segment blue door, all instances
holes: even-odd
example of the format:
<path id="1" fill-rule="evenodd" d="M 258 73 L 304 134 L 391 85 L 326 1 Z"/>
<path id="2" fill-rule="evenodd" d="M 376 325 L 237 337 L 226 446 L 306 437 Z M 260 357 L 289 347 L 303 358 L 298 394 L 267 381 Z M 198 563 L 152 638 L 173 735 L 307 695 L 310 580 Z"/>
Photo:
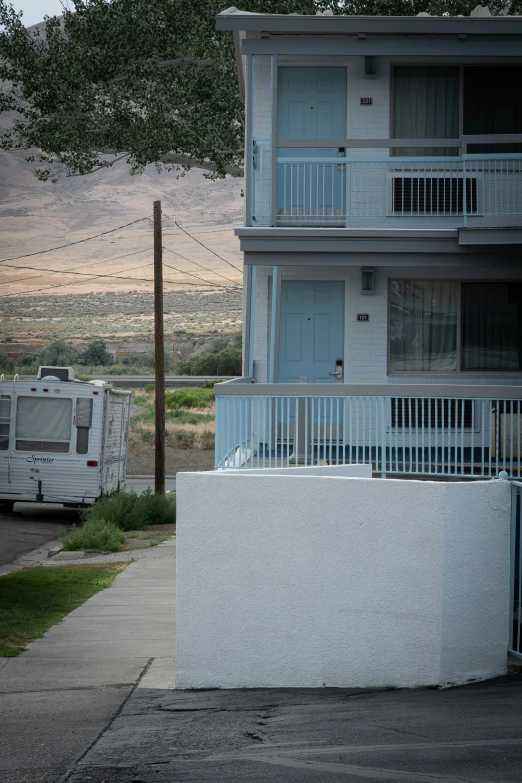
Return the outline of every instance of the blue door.
<path id="1" fill-rule="evenodd" d="M 327 139 L 338 140 L 346 138 L 347 111 L 347 80 L 346 67 L 279 67 L 278 75 L 277 140 L 298 139 L 302 140 Z M 307 221 L 302 218 L 311 217 L 311 222 L 338 222 L 344 211 L 344 167 L 334 163 L 309 163 L 281 163 L 277 169 L 277 208 L 280 223 L 299 224 Z M 323 148 L 278 148 L 278 158 L 338 158 L 339 147 Z"/>
<path id="2" fill-rule="evenodd" d="M 293 382 L 299 383 L 303 378 L 309 383 L 335 383 L 336 360 L 343 359 L 344 335 L 344 282 L 340 281 L 315 282 L 311 281 L 282 281 L 281 294 L 279 359 L 278 383 Z"/>

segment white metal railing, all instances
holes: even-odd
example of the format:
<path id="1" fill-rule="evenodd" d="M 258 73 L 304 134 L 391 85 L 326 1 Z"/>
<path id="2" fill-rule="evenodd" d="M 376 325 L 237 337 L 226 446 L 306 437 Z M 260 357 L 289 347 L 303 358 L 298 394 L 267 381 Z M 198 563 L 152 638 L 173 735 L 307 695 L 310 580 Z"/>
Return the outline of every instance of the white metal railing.
<path id="1" fill-rule="evenodd" d="M 410 387 L 331 385 L 316 384 L 314 390 L 304 388 L 299 384 L 238 384 L 221 384 L 216 389 L 216 467 L 281 467 L 294 465 L 371 463 L 375 473 L 484 478 L 497 476 L 503 470 L 515 479 L 521 476 L 522 458 L 522 387 L 466 387 L 462 389 L 443 387 Z"/>
<path id="2" fill-rule="evenodd" d="M 457 218 L 464 224 L 467 217 L 522 217 L 522 155 L 505 155 L 422 158 L 351 158 L 277 157 L 277 225 L 341 225 L 354 218 L 369 220 L 400 217 Z"/>
<path id="3" fill-rule="evenodd" d="M 510 602 L 511 615 L 510 620 L 508 653 L 522 659 L 522 483 L 514 481 L 512 485 L 511 551 Z"/>

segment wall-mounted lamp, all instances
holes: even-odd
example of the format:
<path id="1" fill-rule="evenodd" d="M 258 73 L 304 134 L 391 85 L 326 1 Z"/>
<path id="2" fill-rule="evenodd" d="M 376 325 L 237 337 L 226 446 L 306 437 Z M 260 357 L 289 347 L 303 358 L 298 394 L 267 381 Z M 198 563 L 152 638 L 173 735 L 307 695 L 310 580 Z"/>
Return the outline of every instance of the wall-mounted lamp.
<path id="1" fill-rule="evenodd" d="M 373 55 L 365 55 L 364 58 L 364 78 L 377 78 L 378 74 L 378 60 L 377 56 Z"/>
<path id="2" fill-rule="evenodd" d="M 361 295 L 373 295 L 375 292 L 375 267 L 365 267 L 360 269 L 361 275 Z"/>

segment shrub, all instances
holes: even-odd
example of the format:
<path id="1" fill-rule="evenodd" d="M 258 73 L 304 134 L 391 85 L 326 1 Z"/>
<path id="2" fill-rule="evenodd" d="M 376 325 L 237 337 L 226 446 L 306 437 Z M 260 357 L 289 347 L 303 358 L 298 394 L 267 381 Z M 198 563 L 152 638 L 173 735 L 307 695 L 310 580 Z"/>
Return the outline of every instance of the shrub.
<path id="1" fill-rule="evenodd" d="M 153 349 L 148 351 L 140 353 L 132 354 L 126 357 L 122 358 L 121 363 L 128 368 L 131 366 L 140 370 L 147 369 L 153 371 L 155 367 L 155 353 Z M 174 370 L 175 363 L 171 351 L 165 351 L 164 360 L 165 371 L 169 372 Z"/>
<path id="2" fill-rule="evenodd" d="M 104 366 L 112 364 L 112 357 L 107 348 L 107 343 L 102 339 L 93 339 L 87 346 L 82 356 L 82 364 L 87 365 Z"/>
<path id="3" fill-rule="evenodd" d="M 175 434 L 176 442 L 179 448 L 186 449 L 194 447 L 195 437 L 195 433 L 190 430 L 178 430 Z"/>
<path id="4" fill-rule="evenodd" d="M 167 408 L 171 410 L 182 408 L 204 408 L 212 405 L 214 398 L 214 394 L 213 389 L 198 387 L 189 387 L 189 388 L 170 391 L 165 394 L 165 403 Z"/>
<path id="5" fill-rule="evenodd" d="M 125 535 L 113 523 L 101 518 L 87 518 L 81 528 L 73 527 L 69 533 L 62 533 L 60 537 L 65 551 L 76 551 L 81 550 L 103 552 L 118 552 L 125 541 Z"/>
<path id="6" fill-rule="evenodd" d="M 39 357 L 40 361 L 43 365 L 54 366 L 69 366 L 74 364 L 77 359 L 78 353 L 74 346 L 68 344 L 62 339 L 58 339 L 47 344 L 42 350 Z"/>
<path id="7" fill-rule="evenodd" d="M 203 450 L 210 450 L 214 449 L 215 445 L 215 433 L 209 430 L 206 430 L 201 433 L 199 441 L 200 448 Z"/>
<path id="8" fill-rule="evenodd" d="M 228 337 L 224 335 L 221 335 L 214 338 L 209 342 L 204 350 L 210 353 L 218 353 L 226 349 L 229 345 L 229 341 Z"/>
<path id="9" fill-rule="evenodd" d="M 176 370 L 179 375 L 241 375 L 242 369 L 242 352 L 240 347 L 235 347 L 230 345 L 219 352 L 203 351 L 196 353 L 189 357 L 178 362 Z"/>
<path id="10" fill-rule="evenodd" d="M 9 357 L 5 353 L 0 353 L 0 373 L 9 373 L 9 374 L 13 372 L 15 367 L 15 362 Z"/>
<path id="11" fill-rule="evenodd" d="M 118 492 L 111 495 L 99 498 L 92 507 L 83 513 L 83 518 L 85 522 L 96 519 L 109 520 L 118 530 L 137 530 L 153 524 L 174 524 L 176 519 L 175 498 L 175 492 L 168 495 L 156 496 L 148 489 L 143 495 L 138 495 L 132 492 Z"/>
<path id="12" fill-rule="evenodd" d="M 155 391 L 155 384 L 151 383 L 150 384 L 146 384 L 144 388 L 144 391 L 149 393 Z"/>

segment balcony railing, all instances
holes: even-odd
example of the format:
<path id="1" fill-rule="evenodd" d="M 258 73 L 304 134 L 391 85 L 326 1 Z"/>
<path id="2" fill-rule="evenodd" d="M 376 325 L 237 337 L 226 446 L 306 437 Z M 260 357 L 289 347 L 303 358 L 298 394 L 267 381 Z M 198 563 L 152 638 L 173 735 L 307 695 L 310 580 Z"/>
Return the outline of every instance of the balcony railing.
<path id="1" fill-rule="evenodd" d="M 371 463 L 374 472 L 383 475 L 450 476 L 475 478 L 496 477 L 502 470 L 516 478 L 521 476 L 522 458 L 522 387 L 475 387 L 317 384 L 253 384 L 249 378 L 216 386 L 216 468 L 288 467 L 295 465 Z"/>
<path id="2" fill-rule="evenodd" d="M 419 218 L 434 225 L 461 226 L 471 225 L 488 227 L 522 225 L 522 153 L 428 157 L 390 157 L 386 148 L 379 157 L 368 155 L 369 150 L 359 150 L 346 156 L 344 147 L 319 149 L 321 142 L 315 142 L 317 149 L 284 149 L 293 142 L 285 142 L 272 159 L 269 142 L 261 140 L 254 144 L 251 190 L 249 195 L 250 225 L 323 227 L 405 225 L 419 224 Z M 404 148 L 404 140 L 382 140 L 382 145 L 398 144 Z M 413 140 L 406 140 L 410 147 L 419 144 Z M 442 140 L 428 140 L 434 144 L 443 144 Z M 447 141 L 449 147 L 458 143 Z"/>

